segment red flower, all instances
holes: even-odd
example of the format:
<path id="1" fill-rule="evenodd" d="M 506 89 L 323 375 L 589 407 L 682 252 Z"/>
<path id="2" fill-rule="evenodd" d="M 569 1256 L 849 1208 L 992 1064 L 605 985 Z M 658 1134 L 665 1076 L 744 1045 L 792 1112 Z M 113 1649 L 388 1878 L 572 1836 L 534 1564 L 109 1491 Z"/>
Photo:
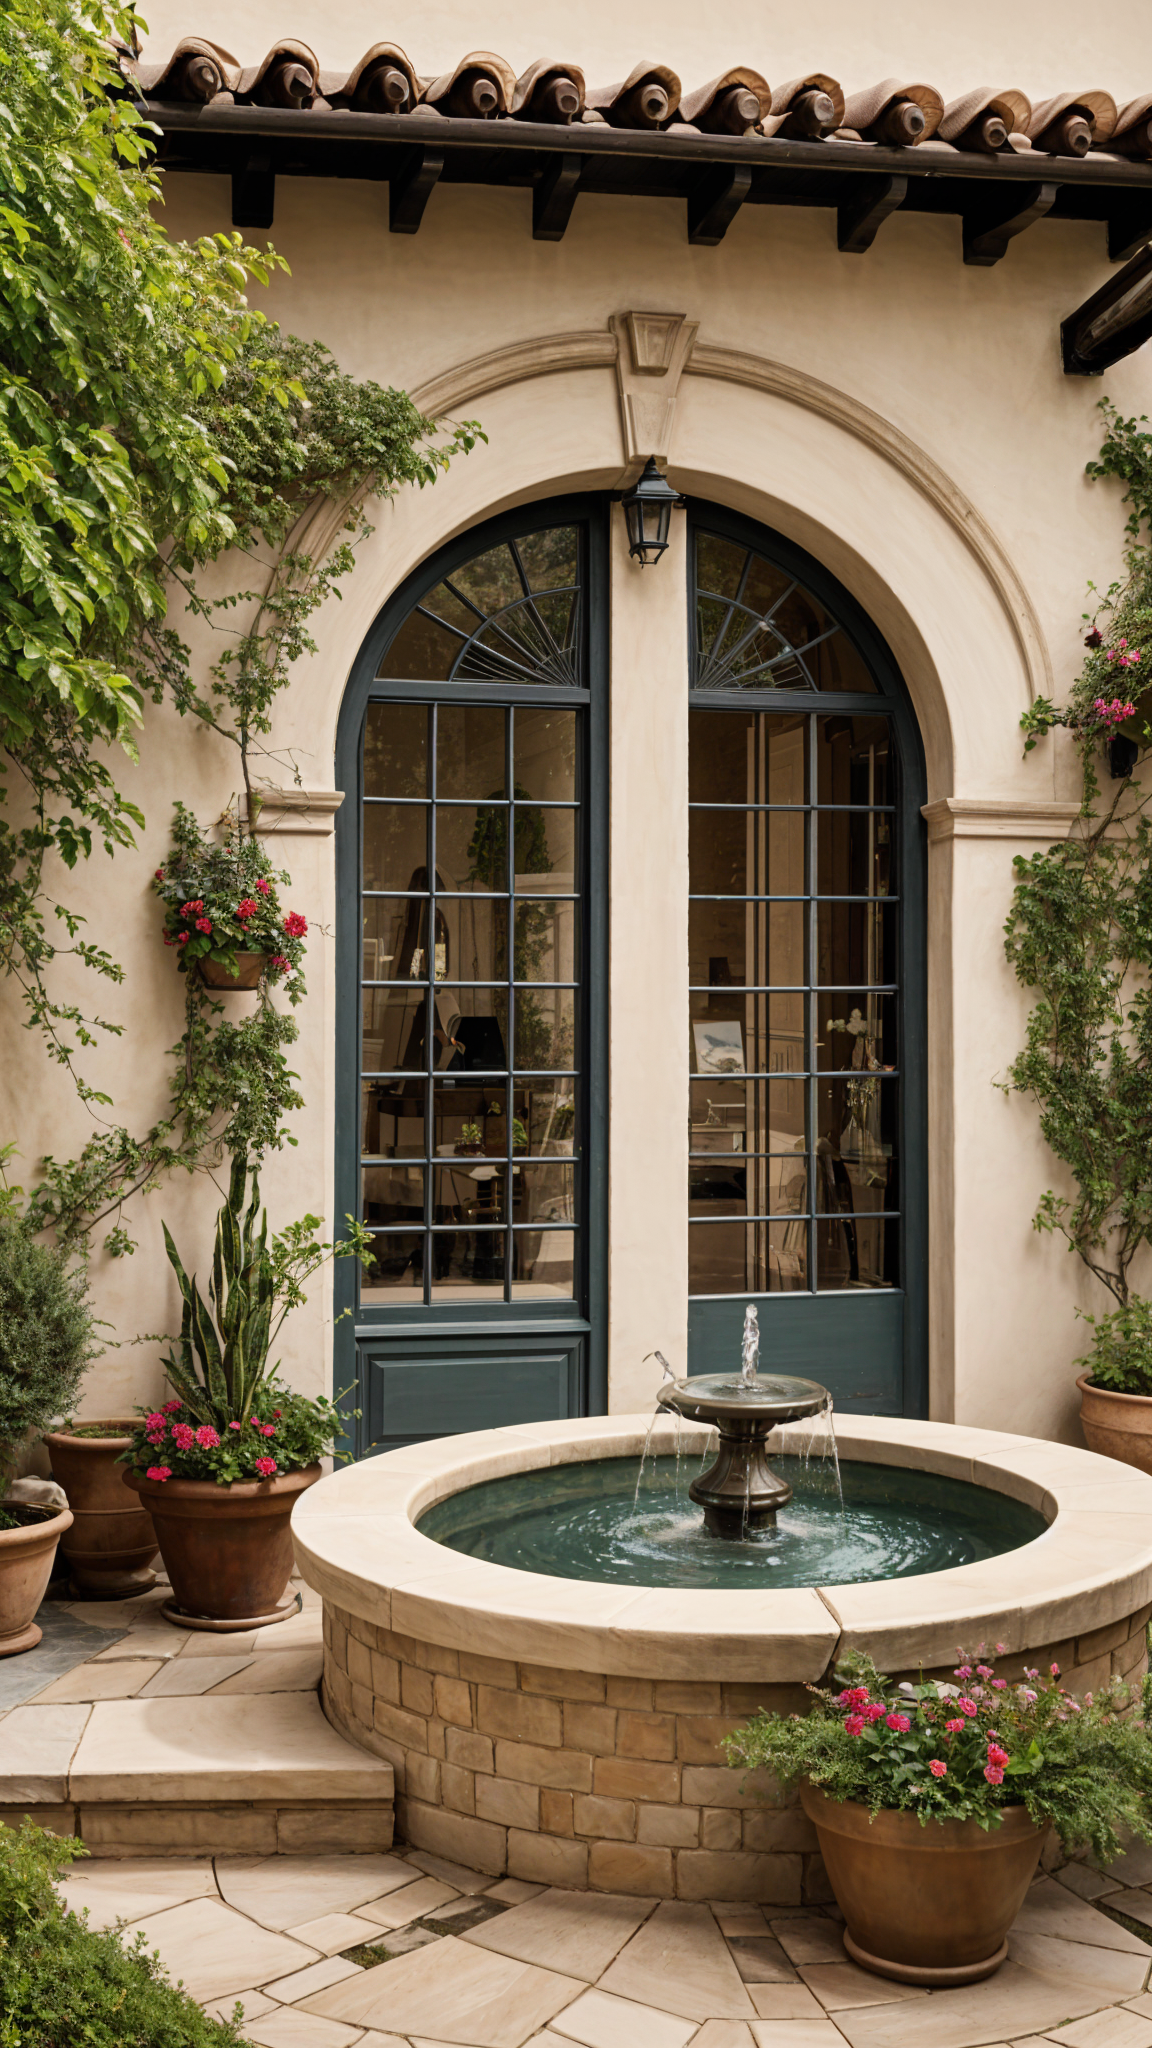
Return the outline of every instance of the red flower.
<path id="1" fill-rule="evenodd" d="M 261 894 L 266 895 L 270 894 L 271 886 L 268 880 L 262 877 L 257 877 L 254 885 Z"/>
<path id="2" fill-rule="evenodd" d="M 996 1785 L 1003 1783 L 1005 1771 L 990 1764 L 985 1767 L 984 1776 L 989 1784 Z"/>
<path id="3" fill-rule="evenodd" d="M 159 1482 L 167 1481 L 172 1476 L 170 1467 L 165 1466 L 152 1466 L 147 1469 L 146 1476 L 148 1480 Z"/>
<path id="4" fill-rule="evenodd" d="M 195 1432 L 195 1442 L 201 1449 L 209 1449 L 218 1448 L 220 1444 L 220 1438 L 216 1430 L 208 1425 L 201 1425 Z"/>
<path id="5" fill-rule="evenodd" d="M 1094 625 L 1084 639 L 1084 644 L 1091 649 L 1099 648 L 1103 643 L 1103 636 Z"/>
<path id="6" fill-rule="evenodd" d="M 285 956 L 277 955 L 270 957 L 269 964 L 270 969 L 278 972 L 285 971 L 291 971 L 291 964 Z"/>
<path id="7" fill-rule="evenodd" d="M 257 1422 L 256 1427 L 266 1438 L 274 1437 L 276 1433 L 274 1426 L 269 1423 L 262 1424 Z"/>
<path id="8" fill-rule="evenodd" d="M 177 1399 L 173 1399 L 163 1404 L 161 1412 L 165 1414 L 172 1414 L 180 1411 L 183 1405 L 181 1401 Z"/>
<path id="9" fill-rule="evenodd" d="M 259 913 L 259 905 L 253 898 L 245 898 L 240 902 L 235 913 L 236 917 L 242 921 L 249 919 Z"/>
<path id="10" fill-rule="evenodd" d="M 206 934 L 211 933 L 213 927 L 211 921 L 205 917 L 201 917 L 196 920 L 196 929 L 200 932 Z"/>
<path id="11" fill-rule="evenodd" d="M 845 1731 L 852 1737 L 857 1737 L 862 1734 L 865 1724 L 863 1716 L 857 1713 L 849 1715 L 844 1722 Z"/>
<path id="12" fill-rule="evenodd" d="M 1001 1768 L 1008 1765 L 1009 1755 L 1002 1747 L 990 1742 L 988 1750 L 988 1763 L 995 1767 Z"/>
<path id="13" fill-rule="evenodd" d="M 955 1702 L 961 1713 L 970 1716 L 975 1716 L 978 1711 L 977 1704 L 969 1698 L 961 1697 Z"/>
<path id="14" fill-rule="evenodd" d="M 176 943 L 182 946 L 189 942 L 191 935 L 188 931 L 183 931 L 177 934 Z"/>
<path id="15" fill-rule="evenodd" d="M 860 1709 L 867 1722 L 872 1723 L 885 1718 L 886 1710 L 884 1704 L 878 1702 L 869 1704 Z"/>
<path id="16" fill-rule="evenodd" d="M 195 1434 L 191 1426 L 186 1423 L 175 1423 L 172 1429 L 173 1440 L 180 1450 L 187 1451 L 191 1449 L 195 1440 Z"/>
<path id="17" fill-rule="evenodd" d="M 175 942 L 172 937 L 164 933 L 163 942 L 166 946 L 172 946 Z"/>
<path id="18" fill-rule="evenodd" d="M 306 919 L 300 914 L 293 912 L 289 912 L 284 921 L 284 931 L 289 938 L 305 937 L 308 928 Z"/>
<path id="19" fill-rule="evenodd" d="M 227 1424 L 228 1429 L 234 1431 L 241 1431 L 242 1425 L 239 1421 L 233 1420 Z"/>
<path id="20" fill-rule="evenodd" d="M 911 1726 L 910 1718 L 904 1714 L 891 1711 L 886 1717 L 886 1725 L 895 1732 L 905 1733 L 909 1731 Z"/>
<path id="21" fill-rule="evenodd" d="M 162 868 L 158 868 L 155 872 L 154 879 L 158 881 L 164 881 L 164 872 Z"/>
<path id="22" fill-rule="evenodd" d="M 275 1459 L 265 1456 L 255 1460 L 255 1468 L 261 1477 L 270 1477 L 276 1473 L 278 1468 Z"/>
<path id="23" fill-rule="evenodd" d="M 203 899 L 196 899 L 182 905 L 180 913 L 181 917 L 187 920 L 202 912 L 204 907 Z"/>
<path id="24" fill-rule="evenodd" d="M 948 1767 L 946 1763 L 940 1760 L 930 1760 L 928 1767 L 930 1772 L 936 1779 L 942 1779 L 947 1775 Z"/>
<path id="25" fill-rule="evenodd" d="M 166 1426 L 163 1412 L 157 1411 L 148 1414 L 145 1419 L 145 1427 L 149 1430 L 163 1430 Z"/>
<path id="26" fill-rule="evenodd" d="M 951 1734 L 962 1733 L 966 1725 L 964 1720 L 962 1718 L 951 1720 L 945 1723 L 946 1733 Z"/>

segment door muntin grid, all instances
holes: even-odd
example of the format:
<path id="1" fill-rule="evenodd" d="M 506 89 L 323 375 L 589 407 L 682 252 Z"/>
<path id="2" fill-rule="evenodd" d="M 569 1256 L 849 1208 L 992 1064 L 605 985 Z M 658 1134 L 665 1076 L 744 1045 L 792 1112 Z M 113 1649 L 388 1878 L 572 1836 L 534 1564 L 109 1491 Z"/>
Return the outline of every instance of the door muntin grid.
<path id="1" fill-rule="evenodd" d="M 831 688 L 812 673 L 781 690 L 772 669 L 718 680 L 714 647 L 748 630 L 737 601 L 758 583 L 790 593 L 800 619 L 811 618 L 825 645 L 845 632 L 799 581 L 737 539 L 698 531 L 695 660 L 690 725 L 690 1280 L 692 1296 L 892 1290 L 901 1286 L 902 1021 L 899 758 L 895 723 L 878 703 L 879 687 L 856 647 Z M 717 561 L 726 571 L 727 628 L 719 609 Z"/>
<path id="2" fill-rule="evenodd" d="M 584 1261 L 586 904 L 587 689 L 584 644 L 584 533 L 570 525 L 500 543 L 447 577 L 402 622 L 376 668 L 379 682 L 366 711 L 362 751 L 359 1198 L 377 1257 L 360 1284 L 361 1310 L 578 1302 Z M 458 650 L 446 672 L 411 676 L 412 660 L 392 657 L 416 617 L 421 634 L 446 589 L 497 626 L 483 659 Z M 542 613 L 544 628 L 521 626 L 515 663 L 508 656 L 507 611 Z M 576 680 L 562 686 L 558 649 Z M 574 581 L 558 590 L 557 563 Z"/>

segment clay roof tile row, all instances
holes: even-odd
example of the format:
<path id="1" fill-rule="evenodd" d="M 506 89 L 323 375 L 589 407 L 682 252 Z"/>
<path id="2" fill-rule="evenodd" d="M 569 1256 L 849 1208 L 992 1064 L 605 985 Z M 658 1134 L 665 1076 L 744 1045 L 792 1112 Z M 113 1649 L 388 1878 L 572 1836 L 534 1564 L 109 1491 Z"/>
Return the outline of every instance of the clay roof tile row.
<path id="1" fill-rule="evenodd" d="M 1152 161 L 1152 90 L 1121 104 L 1097 89 L 1068 91 L 1035 105 L 1018 89 L 978 87 L 948 104 L 932 85 L 890 79 L 847 95 L 831 75 L 813 72 L 773 89 L 757 68 L 737 64 L 706 84 L 685 92 L 675 71 L 660 63 L 639 63 L 622 81 L 588 88 L 581 67 L 565 60 L 538 60 L 520 76 L 493 51 L 472 51 L 439 78 L 421 77 L 399 45 L 378 41 L 348 73 L 324 71 L 310 47 L 293 37 L 278 41 L 259 64 L 245 69 L 231 53 L 204 38 L 186 36 L 163 63 L 142 63 L 130 52 L 121 53 L 122 69 L 150 100 L 206 104 L 215 101 L 301 109 L 347 108 L 353 111 L 460 118 L 517 119 L 558 124 L 595 123 L 636 130 L 837 139 L 867 143 L 1082 156 L 1091 148 Z"/>

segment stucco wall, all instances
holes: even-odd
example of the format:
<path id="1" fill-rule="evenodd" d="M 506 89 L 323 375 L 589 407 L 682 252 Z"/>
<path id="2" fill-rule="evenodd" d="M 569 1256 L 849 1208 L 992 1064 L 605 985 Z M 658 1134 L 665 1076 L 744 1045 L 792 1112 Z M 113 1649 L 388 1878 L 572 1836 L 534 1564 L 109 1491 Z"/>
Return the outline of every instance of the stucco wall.
<path id="1" fill-rule="evenodd" d="M 1031 1211 L 1051 1172 L 1031 1112 L 992 1087 L 1020 1040 L 1024 1008 L 1001 955 L 1013 855 L 1047 839 L 1032 810 L 1073 794 L 1059 744 L 1047 743 L 1023 763 L 1017 722 L 1034 688 L 1064 689 L 1076 670 L 1084 582 L 1114 573 L 1122 524 L 1117 492 L 1085 481 L 1102 387 L 1128 412 L 1152 402 L 1152 353 L 1128 360 L 1101 383 L 1063 378 L 1055 344 L 1059 319 L 1108 275 L 1102 227 L 1040 223 L 991 271 L 962 265 L 958 220 L 892 216 L 866 257 L 838 255 L 831 213 L 745 208 L 718 249 L 689 247 L 681 202 L 581 197 L 561 244 L 532 242 L 529 193 L 438 188 L 417 237 L 389 235 L 385 186 L 279 179 L 273 241 L 292 266 L 259 301 L 299 332 L 325 339 L 349 371 L 414 388 L 483 353 L 538 337 L 598 332 L 626 308 L 676 310 L 699 322 L 699 342 L 767 363 L 758 384 L 690 371 L 681 384 L 669 472 L 676 484 L 773 524 L 819 555 L 869 610 L 899 659 L 922 725 L 932 799 L 1003 809 L 938 818 L 929 859 L 933 1413 L 1015 1430 L 1074 1435 L 1070 1360 L 1082 1346 L 1071 1310 L 1093 1300 L 1072 1259 L 1030 1230 Z M 651 575 L 629 565 L 618 536 L 613 562 L 611 1405 L 633 1409 L 649 1396 L 651 1346 L 684 1355 L 686 1012 L 686 697 L 682 542 Z M 305 785 L 332 786 L 335 723 L 350 664 L 380 605 L 410 569 L 451 535 L 504 506 L 571 487 L 612 488 L 624 464 L 616 383 L 612 368 L 566 368 L 458 400 L 490 437 L 434 488 L 384 507 L 342 604 L 331 604 L 277 719 L 272 745 L 295 759 Z M 994 74 L 1039 93 L 1082 78 L 1118 89 L 1149 32 L 1136 3 L 1088 18 L 1071 8 L 889 9 L 880 21 L 837 1 L 770 24 L 750 5 L 712 20 L 680 4 L 645 39 L 693 81 L 742 56 L 785 78 L 813 60 L 856 84 L 898 69 L 951 91 Z M 235 762 L 213 736 L 149 708 L 138 768 L 117 771 L 149 819 L 139 856 L 97 857 L 66 888 L 128 972 L 122 989 L 99 989 L 99 1009 L 126 1031 L 81 1063 L 131 1125 L 149 1122 L 164 1100 L 163 1054 L 181 1032 L 181 999 L 149 889 L 176 795 L 211 816 L 235 790 Z M 333 839 L 321 833 L 272 839 L 313 928 L 298 1064 L 308 1107 L 295 1124 L 299 1147 L 269 1162 L 264 1184 L 278 1222 L 309 1207 L 332 1215 Z M 618 12 L 566 10 L 440 6 L 388 27 L 427 71 L 480 43 L 520 65 L 552 47 L 618 77 Z M 119 1339 L 171 1326 L 176 1308 L 159 1237 L 162 1214 L 196 1264 L 192 1232 L 212 1213 L 213 1191 L 184 1182 L 134 1204 L 135 1259 L 94 1262 L 99 1300 Z M 277 32 L 304 35 L 327 65 L 350 61 L 381 31 L 373 9 L 231 7 L 152 7 L 153 51 L 196 28 L 255 60 Z M 91 1126 L 12 1011 L 0 1084 L 0 1138 L 16 1135 L 26 1181 L 40 1152 L 75 1152 Z M 158 1390 L 157 1346 L 109 1350 L 83 1404 L 91 1414 Z M 323 1287 L 285 1333 L 282 1356 L 300 1386 L 326 1386 L 331 1348 L 327 1294 Z M 173 176 L 164 217 L 174 235 L 229 226 L 226 181 Z"/>

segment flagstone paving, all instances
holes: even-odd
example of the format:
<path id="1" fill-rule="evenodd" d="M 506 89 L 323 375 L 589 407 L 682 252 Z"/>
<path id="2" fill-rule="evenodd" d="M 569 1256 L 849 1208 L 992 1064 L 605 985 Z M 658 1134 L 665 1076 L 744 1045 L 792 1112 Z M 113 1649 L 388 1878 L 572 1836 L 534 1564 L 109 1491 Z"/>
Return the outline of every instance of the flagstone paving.
<path id="1" fill-rule="evenodd" d="M 1077 1863 L 1035 1882 L 1010 1939 L 1010 1961 L 987 1983 L 933 1994 L 884 1981 L 846 1958 L 837 1909 L 715 1906 L 564 1890 L 475 1872 L 427 1852 L 209 1856 L 202 1841 L 198 1855 L 82 1860 L 59 1884 L 66 1903 L 98 1925 L 140 1934 L 213 2015 L 243 2006 L 243 2031 L 256 2048 L 1152 2048 L 1152 1848 L 1135 1847 L 1104 1874 Z M 183 1713 L 207 1732 L 215 1701 L 223 1724 L 263 1696 L 297 1696 L 313 1715 L 320 1667 L 320 1609 L 306 1588 L 296 1618 L 250 1637 L 207 1637 L 170 1628 L 156 1615 L 165 1587 L 138 1601 L 60 1604 L 49 1647 L 20 1660 L 22 1681 L 0 1696 L 4 1762 L 40 1801 L 63 1797 L 64 1774 L 84 1730 L 133 1699 L 148 1703 L 150 1720 Z"/>

